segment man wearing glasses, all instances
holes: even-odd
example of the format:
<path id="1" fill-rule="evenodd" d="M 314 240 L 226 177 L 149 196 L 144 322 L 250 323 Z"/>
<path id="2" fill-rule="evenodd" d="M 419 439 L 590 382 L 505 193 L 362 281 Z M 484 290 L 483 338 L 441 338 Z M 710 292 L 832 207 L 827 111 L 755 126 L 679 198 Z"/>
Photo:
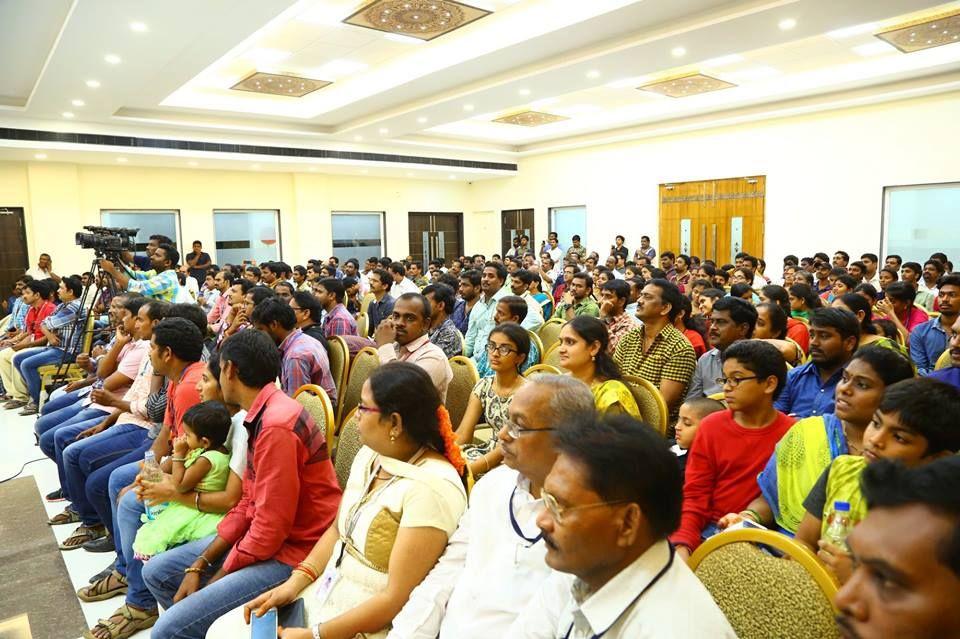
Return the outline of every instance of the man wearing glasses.
<path id="1" fill-rule="evenodd" d="M 505 636 L 526 639 L 571 639 L 655 637 L 691 637 L 734 638 L 735 633 L 703 585 L 676 554 L 666 538 L 679 524 L 681 509 L 681 479 L 676 460 L 653 428 L 624 416 L 606 416 L 564 423 L 555 434 L 555 446 L 559 455 L 540 492 L 546 507 L 537 520 L 546 548 L 545 562 L 556 572 L 543 586 Z"/>
<path id="2" fill-rule="evenodd" d="M 543 509 L 541 487 L 557 456 L 550 439 L 558 422 L 576 416 L 589 420 L 595 413 L 592 395 L 586 385 L 569 376 L 544 375 L 534 377 L 515 393 L 509 409 L 509 419 L 499 435 L 505 462 L 482 477 L 471 492 L 470 505 L 437 565 L 413 592 L 404 608 L 394 620 L 389 639 L 484 639 L 503 636 L 551 572 L 544 562 L 545 544 L 535 521 Z"/>

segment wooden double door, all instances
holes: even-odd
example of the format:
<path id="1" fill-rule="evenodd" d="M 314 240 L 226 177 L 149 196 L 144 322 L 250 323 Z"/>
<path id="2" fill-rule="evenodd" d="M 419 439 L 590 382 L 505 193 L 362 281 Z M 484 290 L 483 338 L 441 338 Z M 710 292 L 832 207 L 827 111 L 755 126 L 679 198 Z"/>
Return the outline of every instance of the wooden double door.
<path id="1" fill-rule="evenodd" d="M 528 247 L 532 250 L 536 250 L 534 231 L 534 209 L 516 209 L 514 210 L 503 210 L 501 214 L 501 256 L 505 255 L 513 247 L 513 239 L 525 234 L 529 239 Z"/>
<path id="2" fill-rule="evenodd" d="M 20 207 L 0 207 L 0 245 L 4 246 L 0 254 L 0 299 L 6 299 L 12 295 L 12 289 L 18 278 L 23 275 L 29 267 L 28 262 L 24 221 L 24 209 Z M 7 312 L 0 312 L 1 317 Z"/>
<path id="3" fill-rule="evenodd" d="M 659 253 L 669 250 L 677 254 L 696 255 L 702 260 L 711 259 L 719 265 L 733 262 L 736 254 L 742 252 L 759 257 L 763 255 L 764 241 L 765 176 L 746 177 L 692 182 L 661 184 L 659 189 L 660 199 L 660 230 Z"/>
<path id="4" fill-rule="evenodd" d="M 441 259 L 446 266 L 463 254 L 463 214 L 459 212 L 410 212 L 408 220 L 410 255 L 417 261 L 421 262 L 422 271 L 426 272 L 428 263 L 434 259 Z"/>

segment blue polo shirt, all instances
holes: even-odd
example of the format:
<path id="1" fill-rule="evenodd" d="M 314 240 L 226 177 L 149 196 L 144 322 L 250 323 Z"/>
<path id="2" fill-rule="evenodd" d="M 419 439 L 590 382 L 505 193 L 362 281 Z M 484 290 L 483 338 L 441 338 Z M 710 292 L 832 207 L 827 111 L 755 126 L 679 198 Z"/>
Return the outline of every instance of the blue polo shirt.
<path id="1" fill-rule="evenodd" d="M 949 339 L 941 324 L 940 318 L 931 318 L 930 320 L 915 327 L 910 333 L 910 356 L 917 368 L 919 375 L 924 376 L 933 372 L 937 360 L 947 348 Z"/>
<path id="2" fill-rule="evenodd" d="M 929 376 L 930 379 L 935 379 L 949 384 L 960 390 L 960 367 L 952 366 L 947 368 L 932 372 Z"/>
<path id="3" fill-rule="evenodd" d="M 842 375 L 842 368 L 836 371 L 824 384 L 821 380 L 820 371 L 813 361 L 788 371 L 786 384 L 775 404 L 777 410 L 800 419 L 805 417 L 816 416 L 834 412 L 836 387 Z"/>

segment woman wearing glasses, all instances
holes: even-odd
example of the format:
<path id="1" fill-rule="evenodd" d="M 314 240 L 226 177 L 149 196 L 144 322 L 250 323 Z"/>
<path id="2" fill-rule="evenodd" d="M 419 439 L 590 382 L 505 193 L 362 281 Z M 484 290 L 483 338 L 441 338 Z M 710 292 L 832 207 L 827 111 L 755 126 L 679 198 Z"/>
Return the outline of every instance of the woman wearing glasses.
<path id="1" fill-rule="evenodd" d="M 527 331 L 515 323 L 504 323 L 496 326 L 490 333 L 486 346 L 486 353 L 490 368 L 495 372 L 493 376 L 481 378 L 472 391 L 465 414 L 456 432 L 457 439 L 475 477 L 479 477 L 499 465 L 502 460 L 502 452 L 497 445 L 499 433 L 507 421 L 508 411 L 513 395 L 527 381 L 520 375 L 520 369 L 526 360 L 530 349 L 530 340 Z M 473 444 L 476 426 L 483 421 L 493 429 L 489 441 L 481 444 Z"/>
<path id="2" fill-rule="evenodd" d="M 311 639 L 315 637 L 347 637 L 384 638 L 412 591 L 436 564 L 467 505 L 463 480 L 466 466 L 454 441 L 448 415 L 428 374 L 416 365 L 396 361 L 379 367 L 362 387 L 358 427 L 363 446 L 354 459 L 336 519 L 287 581 L 218 620 L 208 632 L 208 637 L 239 637 L 249 635 L 243 620 L 302 599 L 308 628 L 284 630 L 285 639 Z"/>
<path id="3" fill-rule="evenodd" d="M 594 396 L 597 410 L 602 413 L 624 414 L 640 420 L 640 411 L 632 394 L 626 385 L 620 380 L 622 374 L 608 351 L 609 336 L 607 328 L 601 320 L 588 316 L 579 316 L 568 322 L 561 329 L 558 351 L 561 366 L 573 376 L 587 384 Z"/>

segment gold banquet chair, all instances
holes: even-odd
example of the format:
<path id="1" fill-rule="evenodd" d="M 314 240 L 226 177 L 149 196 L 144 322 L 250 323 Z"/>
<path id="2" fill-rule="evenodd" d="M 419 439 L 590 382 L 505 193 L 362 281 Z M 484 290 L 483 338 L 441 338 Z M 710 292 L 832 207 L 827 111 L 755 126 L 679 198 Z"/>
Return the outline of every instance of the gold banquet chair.
<path id="1" fill-rule="evenodd" d="M 360 403 L 362 387 L 365 381 L 380 364 L 379 354 L 373 347 L 365 347 L 356 354 L 350 366 L 347 381 L 338 400 L 338 418 L 337 423 L 342 427 L 347 415 Z M 339 436 L 341 428 L 337 429 Z"/>
<path id="2" fill-rule="evenodd" d="M 539 339 L 543 348 L 548 349 L 558 342 L 561 328 L 567 322 L 560 318 L 551 318 L 541 325 L 537 331 Z"/>
<path id="3" fill-rule="evenodd" d="M 543 353 L 541 357 L 541 363 L 549 365 L 562 370 L 559 359 L 558 347 L 560 346 L 558 341 L 547 349 L 546 353 Z"/>
<path id="4" fill-rule="evenodd" d="M 343 337 L 338 335 L 328 339 L 328 354 L 330 369 L 334 384 L 337 391 L 337 399 L 342 397 L 347 381 L 350 360 L 349 347 Z M 341 414 L 338 409 L 337 415 Z"/>
<path id="5" fill-rule="evenodd" d="M 362 447 L 358 427 L 359 415 L 358 410 L 355 406 L 346 416 L 336 440 L 336 445 L 333 460 L 336 476 L 341 489 L 345 488 L 355 456 Z"/>
<path id="6" fill-rule="evenodd" d="M 479 374 L 473 361 L 469 358 L 462 356 L 455 356 L 448 361 L 453 372 L 453 377 L 448 387 L 445 405 L 449 414 L 453 430 L 458 428 L 466 411 L 473 389 L 479 381 Z"/>
<path id="7" fill-rule="evenodd" d="M 534 377 L 540 375 L 560 375 L 564 373 L 557 367 L 546 364 L 538 364 L 530 367 L 523 373 L 523 377 L 528 378 Z"/>
<path id="8" fill-rule="evenodd" d="M 325 431 L 328 455 L 333 455 L 336 425 L 332 403 L 327 394 L 321 387 L 313 384 L 307 384 L 302 386 L 295 392 L 294 399 L 300 403 L 310 414 L 317 426 Z"/>
<path id="9" fill-rule="evenodd" d="M 804 546 L 782 534 L 768 530 L 744 528 L 718 534 L 705 541 L 690 558 L 689 565 L 710 593 L 740 639 L 827 639 L 839 637 L 834 620 L 835 610 L 832 603 L 839 586 L 827 568 Z M 777 557 L 761 550 L 758 544 L 771 547 L 785 556 Z"/>
<path id="10" fill-rule="evenodd" d="M 935 364 L 935 370 L 941 370 L 952 366 L 952 362 L 950 354 L 950 350 L 948 349 L 938 358 Z"/>
<path id="11" fill-rule="evenodd" d="M 528 330 L 527 332 L 530 339 L 531 345 L 537 347 L 538 359 L 533 365 L 539 364 L 543 360 L 544 354 L 544 347 L 543 343 L 539 337 L 536 332 Z"/>
<path id="12" fill-rule="evenodd" d="M 620 380 L 627 386 L 634 398 L 640 410 L 642 420 L 657 429 L 662 436 L 666 437 L 668 425 L 669 411 L 665 401 L 659 390 L 649 381 L 640 377 L 624 375 Z"/>

